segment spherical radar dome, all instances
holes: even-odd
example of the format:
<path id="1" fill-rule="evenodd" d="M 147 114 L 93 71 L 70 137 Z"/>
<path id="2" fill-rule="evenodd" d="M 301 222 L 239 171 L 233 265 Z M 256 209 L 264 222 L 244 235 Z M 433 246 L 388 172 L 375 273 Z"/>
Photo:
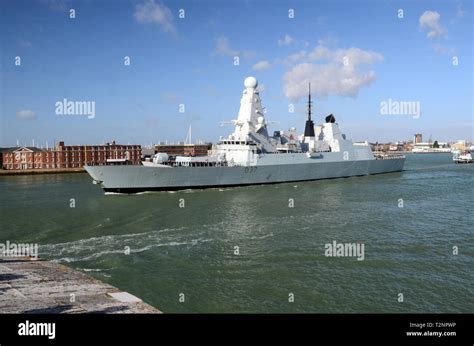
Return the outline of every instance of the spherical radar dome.
<path id="1" fill-rule="evenodd" d="M 249 76 L 251 77 L 247 77 L 244 82 L 244 86 L 247 88 L 251 88 L 255 89 L 257 87 L 258 83 L 257 79 L 255 77 Z"/>

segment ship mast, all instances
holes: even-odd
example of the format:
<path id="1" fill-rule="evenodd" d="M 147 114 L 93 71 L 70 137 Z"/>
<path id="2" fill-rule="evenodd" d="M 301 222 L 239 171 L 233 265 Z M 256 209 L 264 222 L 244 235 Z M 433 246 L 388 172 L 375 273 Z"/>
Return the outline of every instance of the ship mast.
<path id="1" fill-rule="evenodd" d="M 309 81 L 309 86 L 308 103 L 308 120 L 312 121 L 311 120 L 311 102 L 312 104 L 311 99 L 311 84 Z"/>
<path id="2" fill-rule="evenodd" d="M 192 131 L 191 124 L 190 124 L 187 134 L 185 141 L 185 144 L 192 144 Z"/>
<path id="3" fill-rule="evenodd" d="M 308 105 L 308 118 L 306 122 L 305 127 L 304 137 L 315 137 L 314 126 L 314 124 L 311 118 L 312 103 L 311 98 L 311 83 L 309 83 Z"/>

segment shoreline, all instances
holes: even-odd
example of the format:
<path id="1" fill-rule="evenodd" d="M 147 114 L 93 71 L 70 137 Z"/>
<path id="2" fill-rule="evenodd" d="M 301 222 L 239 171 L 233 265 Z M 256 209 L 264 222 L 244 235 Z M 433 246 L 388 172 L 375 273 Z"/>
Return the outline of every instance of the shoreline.
<path id="1" fill-rule="evenodd" d="M 14 170 L 10 170 L 0 169 L 0 176 L 17 175 L 24 175 L 47 174 L 51 174 L 74 173 L 86 173 L 85 169 L 82 167 L 81 168 L 77 168 L 47 169 L 36 169 Z"/>

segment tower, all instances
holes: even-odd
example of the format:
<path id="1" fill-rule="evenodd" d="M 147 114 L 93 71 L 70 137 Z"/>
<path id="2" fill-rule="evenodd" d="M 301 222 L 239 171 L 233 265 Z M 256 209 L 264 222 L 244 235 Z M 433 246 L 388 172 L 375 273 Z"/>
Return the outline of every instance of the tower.
<path id="1" fill-rule="evenodd" d="M 417 133 L 417 134 L 414 135 L 414 144 L 421 143 L 422 141 L 422 134 Z"/>

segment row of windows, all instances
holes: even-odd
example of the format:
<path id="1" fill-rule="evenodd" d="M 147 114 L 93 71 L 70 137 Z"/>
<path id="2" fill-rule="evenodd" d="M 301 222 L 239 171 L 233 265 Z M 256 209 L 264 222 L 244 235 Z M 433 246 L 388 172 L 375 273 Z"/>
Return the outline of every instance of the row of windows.
<path id="1" fill-rule="evenodd" d="M 96 147 L 92 148 L 88 148 L 84 149 L 83 147 L 75 148 L 73 148 L 69 147 L 65 148 L 63 146 L 62 151 L 106 151 L 125 150 L 138 150 L 141 148 L 137 147 L 127 147 L 101 148 Z"/>
<path id="2" fill-rule="evenodd" d="M 47 165 L 41 164 L 4 164 L 3 167 L 5 169 L 22 169 L 41 168 L 59 168 L 59 165 L 53 165 L 55 164 L 50 165 L 46 164 Z"/>
<path id="3" fill-rule="evenodd" d="M 58 160 L 61 158 L 59 157 L 54 158 L 49 156 L 44 157 L 40 156 L 36 156 L 34 157 L 28 157 L 26 161 L 30 162 L 32 161 L 39 162 L 43 161 L 43 158 L 45 162 L 51 161 L 55 161 L 54 159 Z M 13 159 L 15 158 L 9 157 L 7 157 L 3 160 L 7 162 L 12 162 L 17 161 Z M 121 155 L 110 155 L 113 156 L 108 158 L 124 158 L 127 156 L 125 155 L 118 157 Z M 131 158 L 135 158 L 135 155 L 132 153 L 133 154 L 129 155 Z M 72 155 L 71 157 L 75 158 L 79 157 L 78 155 Z M 71 156 L 65 154 L 65 158 L 67 159 Z M 103 159 L 104 158 L 105 158 L 104 154 L 99 156 Z M 98 155 L 92 155 L 93 158 L 97 158 Z M 79 156 L 82 158 L 84 159 L 84 156 Z M 25 158 L 23 158 L 24 162 Z"/>
<path id="4" fill-rule="evenodd" d="M 137 153 L 137 156 L 140 152 L 140 148 L 119 148 L 121 149 L 93 150 L 68 150 L 56 152 L 47 152 L 49 151 L 43 152 L 33 153 L 29 152 L 25 153 L 26 152 L 16 153 L 4 153 L 3 155 L 6 157 L 12 157 L 21 154 L 22 157 L 33 155 L 34 156 L 43 156 L 41 155 L 53 156 L 54 154 L 59 155 L 62 153 L 66 153 L 67 154 L 71 152 L 72 154 L 87 153 L 94 153 L 101 152 L 99 153 L 107 152 L 124 154 L 128 151 L 131 153 Z"/>
<path id="5" fill-rule="evenodd" d="M 83 166 L 79 163 L 71 163 L 69 164 L 4 164 L 3 167 L 5 169 L 30 169 L 37 168 L 35 169 L 54 168 L 79 168 Z M 102 161 L 97 164 L 101 166 L 105 165 Z"/>

